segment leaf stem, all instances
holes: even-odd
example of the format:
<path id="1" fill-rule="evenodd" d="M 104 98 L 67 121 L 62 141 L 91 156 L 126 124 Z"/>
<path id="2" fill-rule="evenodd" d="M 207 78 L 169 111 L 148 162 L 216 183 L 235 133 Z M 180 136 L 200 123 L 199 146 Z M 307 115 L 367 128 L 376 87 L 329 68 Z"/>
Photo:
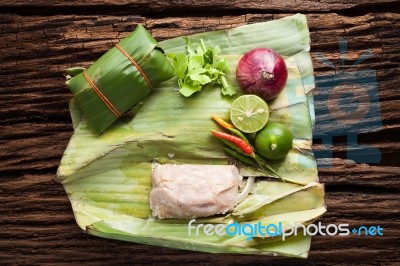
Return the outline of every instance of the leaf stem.
<path id="1" fill-rule="evenodd" d="M 231 91 L 231 89 L 225 76 L 221 75 L 219 76 L 219 80 L 223 88 L 224 89 L 226 90 L 224 91 Z"/>
<path id="2" fill-rule="evenodd" d="M 204 53 L 208 50 L 207 49 L 203 40 L 204 39 L 200 39 L 200 44 L 202 48 Z"/>

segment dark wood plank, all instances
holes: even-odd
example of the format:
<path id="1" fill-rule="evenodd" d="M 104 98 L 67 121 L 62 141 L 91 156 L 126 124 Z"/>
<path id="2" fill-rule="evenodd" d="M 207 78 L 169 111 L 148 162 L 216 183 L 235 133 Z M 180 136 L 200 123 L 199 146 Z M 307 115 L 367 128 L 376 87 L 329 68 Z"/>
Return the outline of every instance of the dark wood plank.
<path id="1" fill-rule="evenodd" d="M 394 8 L 396 1 L 379 1 L 372 3 L 365 1 L 303 1 L 301 6 L 295 1 L 274 1 L 256 2 L 234 1 L 227 5 L 225 1 L 174 1 L 174 5 L 161 1 L 94 1 L 70 2 L 64 1 L 2 1 L 0 7 L 7 12 L 0 15 L 0 126 L 0 199 L 2 203 L 0 209 L 0 258 L 3 264 L 81 263 L 101 265 L 116 262 L 122 263 L 219 264 L 266 263 L 292 265 L 303 263 L 314 265 L 376 264 L 393 265 L 399 262 L 398 244 L 399 240 L 398 192 L 400 168 L 398 158 L 400 126 L 400 99 L 398 89 L 400 85 L 399 25 L 400 17 Z M 102 239 L 84 234 L 76 225 L 68 199 L 61 185 L 54 180 L 59 161 L 72 133 L 68 104 L 71 95 L 64 85 L 63 69 L 78 65 L 87 66 L 132 30 L 137 23 L 144 23 L 158 40 L 209 30 L 230 28 L 239 25 L 275 19 L 299 11 L 307 11 L 312 41 L 311 51 L 316 76 L 336 73 L 339 69 L 331 69 L 317 59 L 317 52 L 323 52 L 336 66 L 340 66 L 338 41 L 343 37 L 348 40 L 347 65 L 353 64 L 364 50 L 371 49 L 373 57 L 356 66 L 359 70 L 372 69 L 376 71 L 383 127 L 379 131 L 359 134 L 360 143 L 374 146 L 382 152 L 381 164 L 356 164 L 346 158 L 346 140 L 343 136 L 334 139 L 332 167 L 319 169 L 320 181 L 326 184 L 328 213 L 320 220 L 323 224 L 347 222 L 352 226 L 377 225 L 384 227 L 384 237 L 366 237 L 356 236 L 324 238 L 319 236 L 314 239 L 310 259 L 303 261 L 281 258 L 202 254 Z M 314 148 L 318 150 L 322 146 L 318 141 Z"/>
<path id="2" fill-rule="evenodd" d="M 105 10 L 119 12 L 122 10 L 132 10 L 143 13 L 156 13 L 160 12 L 177 13 L 188 11 L 192 13 L 201 12 L 216 12 L 226 10 L 236 12 L 240 10 L 251 10 L 269 12 L 280 12 L 284 13 L 291 12 L 304 12 L 327 11 L 331 12 L 348 10 L 349 12 L 370 10 L 374 11 L 373 6 L 378 9 L 395 7 L 397 2 L 392 0 L 381 0 L 372 2 L 367 0 L 349 1 L 342 0 L 330 1 L 313 1 L 309 0 L 301 1 L 301 4 L 294 0 L 282 1 L 278 0 L 260 1 L 249 1 L 237 0 L 228 2 L 221 0 L 213 0 L 209 1 L 201 0 L 197 1 L 191 0 L 187 1 L 183 0 L 176 0 L 172 3 L 169 1 L 144 0 L 134 1 L 100 0 L 84 0 L 77 2 L 72 5 L 70 1 L 64 0 L 52 1 L 40 0 L 28 1 L 18 0 L 14 1 L 10 0 L 4 0 L 0 5 L 0 7 L 7 8 L 22 8 L 26 10 L 33 8 L 37 11 L 48 9 L 60 8 L 56 10 L 69 9 L 87 10 L 90 8 L 97 10 Z"/>
<path id="3" fill-rule="evenodd" d="M 394 248 L 399 240 L 400 229 L 396 227 L 398 207 L 398 195 L 393 193 L 335 192 L 328 192 L 326 199 L 328 213 L 320 220 L 323 225 L 347 223 L 352 227 L 378 225 L 384 228 L 384 236 L 374 237 L 351 235 L 344 237 L 326 237 L 316 236 L 313 242 L 310 259 L 306 261 L 300 261 L 296 259 L 274 258 L 262 256 L 226 255 L 216 255 L 167 249 L 131 243 L 102 239 L 84 234 L 76 225 L 68 201 L 62 188 L 54 180 L 49 182 L 49 175 L 24 175 L 22 180 L 9 181 L 6 185 L 2 186 L 0 198 L 3 210 L 0 224 L 3 229 L 0 239 L 0 254 L 4 264 L 30 264 L 34 258 L 35 263 L 45 263 L 54 262 L 67 264 L 81 262 L 99 265 L 106 265 L 114 260 L 120 263 L 147 263 L 151 264 L 166 262 L 173 264 L 195 263 L 212 264 L 272 263 L 281 263 L 287 265 L 298 265 L 298 263 L 337 265 L 348 262 L 373 264 L 394 261 L 399 258 L 399 251 Z M 11 188 L 15 191 L 13 197 L 2 196 Z"/>

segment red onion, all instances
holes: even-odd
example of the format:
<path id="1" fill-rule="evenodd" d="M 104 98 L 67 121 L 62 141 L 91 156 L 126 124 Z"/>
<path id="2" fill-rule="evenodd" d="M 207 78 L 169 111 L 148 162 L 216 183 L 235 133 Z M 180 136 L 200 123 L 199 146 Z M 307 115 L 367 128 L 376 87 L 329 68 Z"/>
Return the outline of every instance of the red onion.
<path id="1" fill-rule="evenodd" d="M 282 91 L 287 81 L 288 73 L 284 60 L 278 53 L 271 49 L 267 48 L 256 48 L 246 53 L 239 62 L 236 73 L 236 77 L 239 85 L 246 93 L 255 94 L 266 100 L 274 98 Z"/>

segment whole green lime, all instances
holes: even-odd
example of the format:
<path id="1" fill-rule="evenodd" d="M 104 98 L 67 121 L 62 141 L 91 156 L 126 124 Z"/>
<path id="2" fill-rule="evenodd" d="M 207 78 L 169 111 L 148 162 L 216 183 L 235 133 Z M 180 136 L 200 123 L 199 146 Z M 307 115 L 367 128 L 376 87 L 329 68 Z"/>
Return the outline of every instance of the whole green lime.
<path id="1" fill-rule="evenodd" d="M 258 152 L 264 157 L 268 159 L 275 160 L 284 158 L 289 152 L 292 148 L 293 142 L 293 137 L 288 127 L 282 124 L 275 122 L 268 122 L 266 126 L 262 130 L 258 132 L 255 138 L 255 147 Z"/>

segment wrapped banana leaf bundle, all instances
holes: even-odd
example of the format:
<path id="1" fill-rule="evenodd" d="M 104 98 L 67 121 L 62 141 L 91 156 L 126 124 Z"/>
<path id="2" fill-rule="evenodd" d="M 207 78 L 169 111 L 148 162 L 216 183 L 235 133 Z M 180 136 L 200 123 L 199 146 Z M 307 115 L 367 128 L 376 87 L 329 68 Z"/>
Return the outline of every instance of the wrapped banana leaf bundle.
<path id="1" fill-rule="evenodd" d="M 242 177 L 257 176 L 249 195 L 229 212 L 223 212 L 209 217 L 197 218 L 193 221 L 182 214 L 180 219 L 160 219 L 152 215 L 149 196 L 152 189 L 152 170 L 154 164 L 229 165 L 231 161 L 223 150 L 219 141 L 210 134 L 210 130 L 219 128 L 211 119 L 212 114 L 228 120 L 231 103 L 242 93 L 238 88 L 235 97 L 224 96 L 214 84 L 204 88 L 201 92 L 189 98 L 180 95 L 176 79 L 172 79 L 157 86 L 133 119 L 119 120 L 100 136 L 88 128 L 89 121 L 75 100 L 71 102 L 70 109 L 75 131 L 62 158 L 57 174 L 58 181 L 63 184 L 71 202 L 77 223 L 82 229 L 91 234 L 103 237 L 166 247 L 215 253 L 233 253 L 290 256 L 304 258 L 308 256 L 312 236 L 290 232 L 288 225 L 298 224 L 306 226 L 318 219 L 326 211 L 324 201 L 324 186 L 318 182 L 317 165 L 311 148 L 314 120 L 313 97 L 314 81 L 313 68 L 309 52 L 310 38 L 305 15 L 299 14 L 268 22 L 246 25 L 226 31 L 216 31 L 181 37 L 160 42 L 160 46 L 167 53 L 185 52 L 188 39 L 193 43 L 197 43 L 202 39 L 220 47 L 222 56 L 228 61 L 231 69 L 226 78 L 233 87 L 237 86 L 235 75 L 235 68 L 242 55 L 252 49 L 260 47 L 272 48 L 283 56 L 288 69 L 288 79 L 285 87 L 278 97 L 270 102 L 270 121 L 280 122 L 291 129 L 295 146 L 284 159 L 269 162 L 280 178 L 272 178 L 250 166 L 236 164 Z M 276 228 L 285 228 L 281 234 L 269 235 L 251 234 L 219 234 L 193 229 L 205 224 L 225 226 L 233 225 L 237 226 L 254 225 L 260 222 Z M 231 175 L 232 184 L 230 188 L 240 181 L 236 172 Z"/>
<path id="2" fill-rule="evenodd" d="M 163 50 L 159 47 L 157 42 L 151 35 L 142 25 L 138 25 L 136 29 L 127 37 L 97 60 L 92 66 L 67 81 L 67 85 L 73 94 L 76 102 L 84 114 L 91 127 L 98 133 L 102 133 L 107 128 L 129 109 L 142 100 L 161 83 L 171 78 L 174 74 L 173 68 L 169 63 L 164 54 Z"/>

